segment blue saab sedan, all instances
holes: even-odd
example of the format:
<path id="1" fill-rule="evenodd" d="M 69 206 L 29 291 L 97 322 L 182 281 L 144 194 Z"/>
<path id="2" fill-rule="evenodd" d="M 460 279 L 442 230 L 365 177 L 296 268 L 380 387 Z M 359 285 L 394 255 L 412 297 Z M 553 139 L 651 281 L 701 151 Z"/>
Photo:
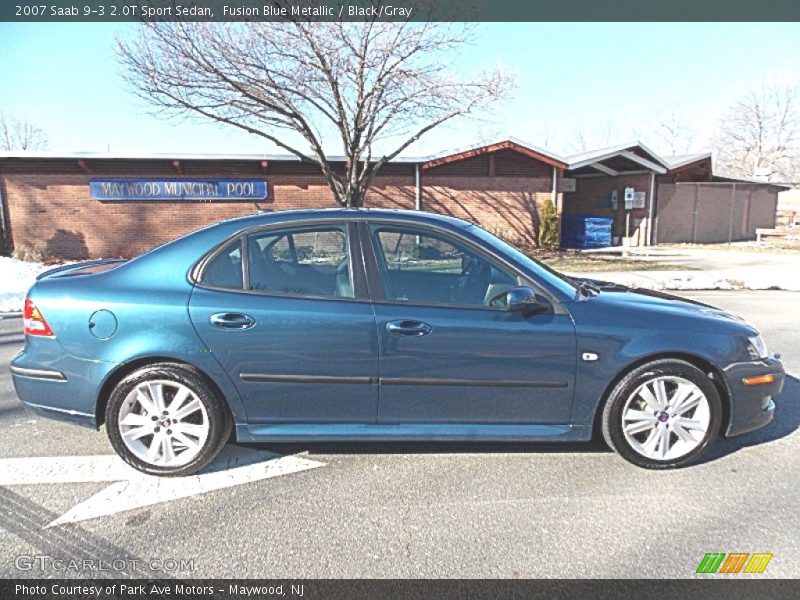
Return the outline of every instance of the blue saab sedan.
<path id="1" fill-rule="evenodd" d="M 581 441 L 599 433 L 625 459 L 639 466 L 659 469 L 686 465 L 701 456 L 717 435 L 734 436 L 768 424 L 785 377 L 780 360 L 769 354 L 757 330 L 731 313 L 674 296 L 562 276 L 476 226 L 457 219 L 420 212 L 340 209 L 266 213 L 225 221 L 180 238 L 130 261 L 96 261 L 57 268 L 41 275 L 26 299 L 24 319 L 26 345 L 13 359 L 11 369 L 17 393 L 24 403 L 45 415 L 106 429 L 115 450 L 133 467 L 156 475 L 191 474 L 208 464 L 231 438 L 243 442 L 378 440 Z"/>

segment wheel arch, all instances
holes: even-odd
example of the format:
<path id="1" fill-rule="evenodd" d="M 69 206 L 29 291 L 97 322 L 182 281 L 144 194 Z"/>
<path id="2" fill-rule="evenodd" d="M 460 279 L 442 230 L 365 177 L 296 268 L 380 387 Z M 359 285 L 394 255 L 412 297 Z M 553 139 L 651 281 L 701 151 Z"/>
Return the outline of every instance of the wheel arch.
<path id="1" fill-rule="evenodd" d="M 108 374 L 98 393 L 95 411 L 95 426 L 98 430 L 105 422 L 106 407 L 112 392 L 119 382 L 132 373 L 139 369 L 152 364 L 165 363 L 171 363 L 188 367 L 197 372 L 206 382 L 223 403 L 231 422 L 235 421 L 228 399 L 216 381 L 201 368 L 194 364 L 184 360 L 169 356 L 159 356 L 155 355 L 136 358 L 119 365 Z"/>
<path id="2" fill-rule="evenodd" d="M 593 416 L 592 439 L 600 439 L 603 409 L 608 401 L 611 392 L 620 380 L 624 378 L 628 373 L 645 364 L 659 360 L 671 359 L 684 361 L 696 367 L 705 373 L 715 386 L 720 396 L 723 411 L 721 431 L 726 431 L 729 423 L 731 408 L 730 404 L 731 398 L 726 382 L 719 369 L 706 359 L 692 353 L 667 351 L 643 356 L 628 364 L 618 372 L 605 388 Z"/>

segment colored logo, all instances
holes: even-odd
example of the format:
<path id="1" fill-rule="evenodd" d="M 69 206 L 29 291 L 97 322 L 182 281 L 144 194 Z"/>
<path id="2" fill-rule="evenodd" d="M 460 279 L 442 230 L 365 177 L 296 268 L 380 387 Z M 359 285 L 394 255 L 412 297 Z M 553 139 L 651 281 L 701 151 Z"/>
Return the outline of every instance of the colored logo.
<path id="1" fill-rule="evenodd" d="M 695 572 L 705 574 L 729 574 L 748 573 L 759 574 L 764 572 L 773 557 L 773 553 L 706 553 Z"/>

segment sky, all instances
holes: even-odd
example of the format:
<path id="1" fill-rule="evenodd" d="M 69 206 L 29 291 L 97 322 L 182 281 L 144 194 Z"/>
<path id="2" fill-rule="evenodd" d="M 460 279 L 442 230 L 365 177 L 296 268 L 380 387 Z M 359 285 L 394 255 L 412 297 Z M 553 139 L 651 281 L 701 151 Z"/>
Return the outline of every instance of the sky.
<path id="1" fill-rule="evenodd" d="M 580 150 L 577 133 L 582 131 L 590 145 L 602 146 L 639 138 L 658 146 L 653 132 L 659 122 L 673 115 L 692 133 L 691 151 L 707 150 L 717 122 L 737 99 L 765 81 L 796 81 L 800 73 L 800 23 L 725 24 L 687 24 L 519 23 L 479 25 L 477 44 L 452 58 L 455 69 L 466 72 L 501 65 L 516 75 L 517 85 L 513 98 L 484 119 L 435 130 L 406 151 L 405 155 L 422 156 L 512 136 L 565 155 Z M 0 24 L 0 113 L 34 122 L 47 133 L 52 151 L 269 153 L 277 150 L 263 139 L 211 123 L 170 119 L 150 114 L 147 106 L 127 89 L 113 54 L 116 36 L 129 34 L 134 24 L 10 24 Z M 328 141 L 326 152 L 341 153 L 334 140 Z"/>

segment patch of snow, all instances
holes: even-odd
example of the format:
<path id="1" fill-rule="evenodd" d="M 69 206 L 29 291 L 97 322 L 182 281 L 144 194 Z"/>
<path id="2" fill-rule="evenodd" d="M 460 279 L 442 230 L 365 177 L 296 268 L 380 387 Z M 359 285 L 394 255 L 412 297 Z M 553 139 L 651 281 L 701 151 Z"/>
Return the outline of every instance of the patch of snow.
<path id="1" fill-rule="evenodd" d="M 33 285 L 38 274 L 53 267 L 33 262 L 28 262 L 6 257 L 0 257 L 0 312 L 19 312 L 23 310 L 25 297 L 29 289 Z"/>
<path id="2" fill-rule="evenodd" d="M 683 276 L 669 277 L 657 281 L 658 289 L 677 290 L 728 290 L 741 289 L 743 286 L 725 278 L 721 278 L 712 274 L 693 274 Z"/>
<path id="3" fill-rule="evenodd" d="M 760 269 L 718 270 L 699 272 L 654 271 L 577 273 L 576 276 L 613 282 L 628 286 L 656 290 L 673 290 L 680 291 L 703 290 L 775 290 L 800 291 L 800 280 L 787 277 L 784 269 Z"/>

